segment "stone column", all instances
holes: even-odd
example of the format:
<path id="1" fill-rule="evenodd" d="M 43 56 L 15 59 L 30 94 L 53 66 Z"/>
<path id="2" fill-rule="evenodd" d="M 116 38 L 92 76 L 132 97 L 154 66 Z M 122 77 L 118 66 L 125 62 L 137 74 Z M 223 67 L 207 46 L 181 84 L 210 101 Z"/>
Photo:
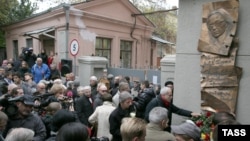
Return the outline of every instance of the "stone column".
<path id="1" fill-rule="evenodd" d="M 81 85 L 84 86 L 89 85 L 89 78 L 93 75 L 94 75 L 99 79 L 102 75 L 103 69 L 106 68 L 107 64 L 108 64 L 108 60 L 104 57 L 92 56 L 83 56 L 79 58 L 78 57 L 79 69 L 79 80 Z"/>
<path id="2" fill-rule="evenodd" d="M 163 87 L 165 82 L 168 81 L 174 81 L 175 64 L 176 57 L 175 55 L 166 55 L 165 57 L 161 59 L 160 64 L 161 62 L 161 86 Z"/>

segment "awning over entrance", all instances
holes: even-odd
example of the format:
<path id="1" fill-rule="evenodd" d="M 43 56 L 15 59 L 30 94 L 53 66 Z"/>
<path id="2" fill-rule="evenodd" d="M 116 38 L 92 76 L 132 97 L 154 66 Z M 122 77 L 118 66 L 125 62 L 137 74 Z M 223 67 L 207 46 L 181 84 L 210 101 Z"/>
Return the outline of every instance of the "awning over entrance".
<path id="1" fill-rule="evenodd" d="M 55 39 L 55 36 L 49 34 L 47 33 L 55 30 L 55 28 L 53 27 L 47 27 L 49 28 L 45 28 L 32 31 L 28 32 L 27 32 L 22 36 L 27 36 L 40 40 L 39 38 L 32 36 L 32 35 L 36 34 L 41 35 L 41 34 L 51 38 Z"/>
<path id="2" fill-rule="evenodd" d="M 155 36 L 151 36 L 151 39 L 157 41 L 161 43 L 166 44 L 174 45 L 174 43 L 172 43 L 168 41 L 167 41 Z"/>

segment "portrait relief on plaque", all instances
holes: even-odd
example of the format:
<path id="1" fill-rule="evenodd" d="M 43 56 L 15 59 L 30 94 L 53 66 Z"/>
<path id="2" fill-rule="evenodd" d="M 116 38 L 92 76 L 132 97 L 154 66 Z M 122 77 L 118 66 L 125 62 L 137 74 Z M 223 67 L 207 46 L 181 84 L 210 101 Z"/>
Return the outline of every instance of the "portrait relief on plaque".
<path id="1" fill-rule="evenodd" d="M 226 0 L 228 1 L 211 2 L 203 5 L 202 17 L 202 21 L 200 37 L 198 41 L 198 49 L 201 53 L 201 58 L 200 62 L 201 70 L 201 98 L 202 102 L 201 105 L 202 109 L 213 109 L 213 111 L 227 111 L 235 113 L 237 98 L 238 96 L 239 84 L 242 74 L 242 67 L 237 67 L 235 62 L 237 57 L 237 52 L 239 48 L 239 39 L 235 35 L 238 22 L 239 0 Z"/>
<path id="2" fill-rule="evenodd" d="M 229 53 L 230 47 L 233 39 L 235 35 L 237 25 L 238 17 L 238 4 L 239 3 L 234 0 L 232 1 L 225 1 L 224 3 L 218 2 L 220 3 L 209 3 L 204 5 L 203 8 L 203 20 L 202 25 L 201 34 L 198 45 L 198 50 L 201 52 L 205 52 L 210 53 L 227 56 Z"/>

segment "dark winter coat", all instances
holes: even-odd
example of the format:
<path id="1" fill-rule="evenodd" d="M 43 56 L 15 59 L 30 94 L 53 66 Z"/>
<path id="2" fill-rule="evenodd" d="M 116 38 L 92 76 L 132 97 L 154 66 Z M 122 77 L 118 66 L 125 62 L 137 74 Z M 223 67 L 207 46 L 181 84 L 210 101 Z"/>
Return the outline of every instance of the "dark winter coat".
<path id="1" fill-rule="evenodd" d="M 120 104 L 110 115 L 109 119 L 110 127 L 110 132 L 113 136 L 113 137 L 112 141 L 122 141 L 121 133 L 120 132 L 120 128 L 122 121 L 123 118 L 125 117 L 129 117 L 130 115 L 130 110 L 132 109 L 123 110 L 120 106 Z"/>
<path id="2" fill-rule="evenodd" d="M 191 113 L 192 113 L 191 111 L 180 108 L 176 106 L 172 103 L 167 107 L 165 106 L 163 101 L 161 97 L 161 95 L 158 95 L 157 97 L 151 100 L 148 104 L 146 108 L 145 115 L 145 120 L 148 121 L 149 121 L 149 112 L 155 107 L 159 106 L 167 109 L 168 110 L 169 126 L 170 128 L 171 120 L 172 116 L 171 118 L 172 113 L 174 113 L 182 116 L 191 117 Z"/>
<path id="3" fill-rule="evenodd" d="M 143 118 L 144 118 L 144 114 L 146 109 L 146 107 L 150 101 L 154 98 L 155 98 L 155 96 L 154 92 L 152 88 L 146 88 L 142 93 L 138 95 L 137 99 L 138 100 L 134 102 L 134 103 L 136 107 L 136 117 Z"/>
<path id="4" fill-rule="evenodd" d="M 94 112 L 92 104 L 89 100 L 89 98 L 84 95 L 82 96 L 78 99 L 76 101 L 75 110 L 81 123 L 86 124 L 84 125 L 90 126 L 90 123 L 88 121 L 89 116 Z M 93 99 L 92 100 L 93 102 Z"/>

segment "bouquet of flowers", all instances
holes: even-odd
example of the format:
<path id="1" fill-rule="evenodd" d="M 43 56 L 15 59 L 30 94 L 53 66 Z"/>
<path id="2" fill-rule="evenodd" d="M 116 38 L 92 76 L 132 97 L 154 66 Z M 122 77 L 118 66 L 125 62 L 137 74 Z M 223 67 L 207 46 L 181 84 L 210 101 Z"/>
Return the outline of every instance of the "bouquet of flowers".
<path id="1" fill-rule="evenodd" d="M 204 112 L 201 116 L 197 117 L 192 117 L 191 119 L 201 130 L 201 139 L 204 141 L 210 141 L 211 137 L 211 135 L 213 128 L 212 121 L 213 117 L 213 113 L 212 113 L 208 111 L 209 112 Z"/>

